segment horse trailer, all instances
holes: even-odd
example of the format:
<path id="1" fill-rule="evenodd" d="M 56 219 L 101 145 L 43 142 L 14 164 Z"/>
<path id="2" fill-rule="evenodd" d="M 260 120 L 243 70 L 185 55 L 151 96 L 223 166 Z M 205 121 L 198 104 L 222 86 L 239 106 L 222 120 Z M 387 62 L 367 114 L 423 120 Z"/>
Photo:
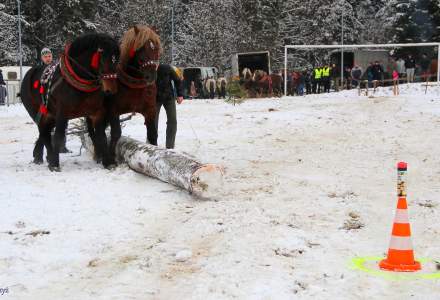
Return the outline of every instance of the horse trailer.
<path id="1" fill-rule="evenodd" d="M 258 52 L 253 52 L 239 53 L 232 55 L 231 60 L 232 73 L 232 77 L 240 77 L 243 69 L 248 68 L 253 72 L 257 70 L 263 70 L 269 74 L 271 73 L 270 52 L 268 51 L 260 51 Z"/>
<path id="2" fill-rule="evenodd" d="M 187 68 L 182 68 L 183 72 L 183 88 L 184 98 L 189 98 L 191 82 L 194 81 L 199 98 L 204 98 L 208 96 L 208 93 L 205 86 L 205 81 L 211 77 L 217 81 L 218 75 L 218 69 L 215 67 L 185 67 Z"/>

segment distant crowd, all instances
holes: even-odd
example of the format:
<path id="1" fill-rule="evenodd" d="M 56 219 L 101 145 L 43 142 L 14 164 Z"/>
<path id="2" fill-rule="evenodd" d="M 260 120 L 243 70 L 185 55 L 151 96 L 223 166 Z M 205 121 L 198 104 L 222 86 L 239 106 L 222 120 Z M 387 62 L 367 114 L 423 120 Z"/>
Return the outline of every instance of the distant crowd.
<path id="1" fill-rule="evenodd" d="M 431 60 L 425 52 L 418 61 L 410 54 L 405 57 L 396 58 L 391 56 L 385 65 L 379 61 L 370 62 L 364 71 L 362 67 L 355 63 L 353 67 L 345 67 L 343 74 L 344 81 L 341 83 L 341 67 L 335 64 L 329 65 L 318 66 L 311 70 L 293 71 L 287 73 L 287 95 L 297 95 L 327 93 L 332 89 L 337 91 L 341 88 L 349 89 L 364 86 L 366 87 L 375 88 L 379 86 L 388 86 L 406 82 L 410 83 L 415 82 L 425 82 L 437 77 L 437 61 Z"/>

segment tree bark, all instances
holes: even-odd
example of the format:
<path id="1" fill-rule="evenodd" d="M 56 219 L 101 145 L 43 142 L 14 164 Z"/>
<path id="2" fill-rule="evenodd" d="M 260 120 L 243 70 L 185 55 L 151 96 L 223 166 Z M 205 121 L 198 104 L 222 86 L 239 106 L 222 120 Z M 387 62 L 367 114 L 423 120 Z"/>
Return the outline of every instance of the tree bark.
<path id="1" fill-rule="evenodd" d="M 122 136 L 118 142 L 116 149 L 117 158 L 119 162 L 128 164 L 129 168 L 139 173 L 152 177 L 179 187 L 189 191 L 193 195 L 202 199 L 215 199 L 221 195 L 223 188 L 223 180 L 224 170 L 222 167 L 212 164 L 203 164 L 198 161 L 191 155 L 173 150 L 160 148 L 156 146 L 140 142 L 131 138 Z M 88 135 L 83 134 L 81 137 L 82 143 L 86 149 L 93 153 L 93 145 Z"/>

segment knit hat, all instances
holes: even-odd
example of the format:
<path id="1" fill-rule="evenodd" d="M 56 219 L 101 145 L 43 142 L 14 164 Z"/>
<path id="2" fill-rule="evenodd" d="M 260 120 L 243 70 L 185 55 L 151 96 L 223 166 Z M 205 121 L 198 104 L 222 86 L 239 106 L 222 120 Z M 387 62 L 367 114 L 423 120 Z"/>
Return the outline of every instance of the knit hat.
<path id="1" fill-rule="evenodd" d="M 50 54 L 52 53 L 50 49 L 46 47 L 47 48 L 43 48 L 41 51 L 41 56 L 48 55 L 46 54 Z"/>

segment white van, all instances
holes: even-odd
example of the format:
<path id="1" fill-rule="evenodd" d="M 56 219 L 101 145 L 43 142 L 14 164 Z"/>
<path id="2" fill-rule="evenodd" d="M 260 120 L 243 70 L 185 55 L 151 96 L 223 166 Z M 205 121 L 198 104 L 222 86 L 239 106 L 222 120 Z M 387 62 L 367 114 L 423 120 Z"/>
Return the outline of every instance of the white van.
<path id="1" fill-rule="evenodd" d="M 20 90 L 20 66 L 5 66 L 0 68 L 2 71 L 3 77 L 6 84 L 7 92 L 6 104 L 12 104 L 19 103 L 20 99 L 17 96 Z M 23 73 L 21 78 L 23 79 L 25 75 L 32 67 L 26 66 L 22 66 Z"/>

